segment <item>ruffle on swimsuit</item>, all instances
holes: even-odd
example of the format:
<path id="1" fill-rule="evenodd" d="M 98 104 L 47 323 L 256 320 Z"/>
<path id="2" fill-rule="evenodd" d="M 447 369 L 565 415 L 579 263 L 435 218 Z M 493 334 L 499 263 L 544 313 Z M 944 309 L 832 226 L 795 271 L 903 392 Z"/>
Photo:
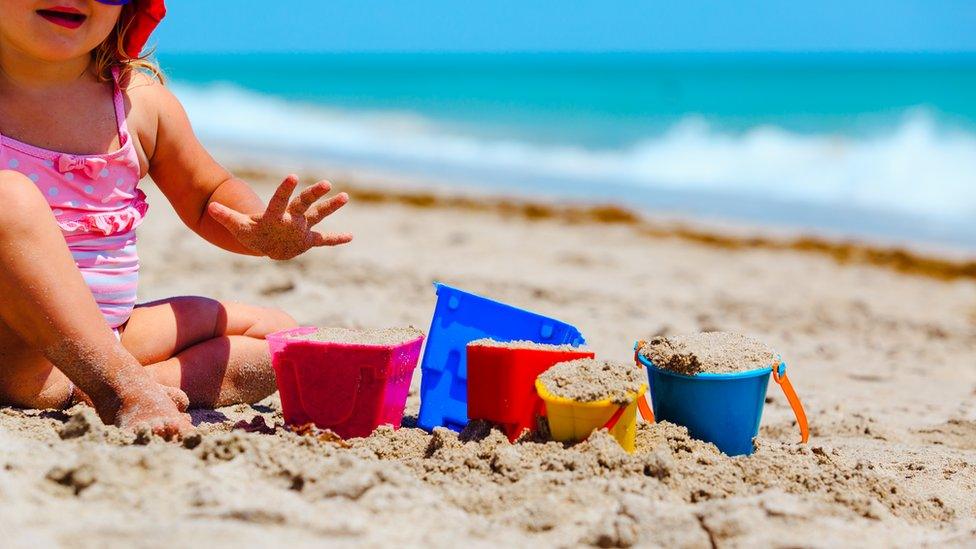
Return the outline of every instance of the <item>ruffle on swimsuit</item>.
<path id="1" fill-rule="evenodd" d="M 36 169 L 27 175 L 38 184 L 42 181 L 41 175 L 45 170 L 53 177 L 60 175 L 58 185 L 41 189 L 47 196 L 59 226 L 67 238 L 82 236 L 110 236 L 132 231 L 142 223 L 149 208 L 145 194 L 132 183 L 132 177 L 118 177 L 111 188 L 105 188 L 105 183 L 99 180 L 121 172 L 134 173 L 137 182 L 139 166 L 133 149 L 131 157 L 127 154 L 132 148 L 126 133 L 126 141 L 118 152 L 105 155 L 81 156 L 55 153 L 2 137 L 2 146 L 42 159 L 47 170 Z M 13 159 L 14 166 L 0 166 L 0 168 L 19 168 L 24 161 Z"/>
<path id="2" fill-rule="evenodd" d="M 140 225 L 144 219 L 149 207 L 145 200 L 146 196 L 141 190 L 136 189 L 136 195 L 131 197 L 131 205 L 124 210 L 95 214 L 87 214 L 76 220 L 60 219 L 57 223 L 66 237 L 92 235 L 111 236 L 130 232 Z"/>

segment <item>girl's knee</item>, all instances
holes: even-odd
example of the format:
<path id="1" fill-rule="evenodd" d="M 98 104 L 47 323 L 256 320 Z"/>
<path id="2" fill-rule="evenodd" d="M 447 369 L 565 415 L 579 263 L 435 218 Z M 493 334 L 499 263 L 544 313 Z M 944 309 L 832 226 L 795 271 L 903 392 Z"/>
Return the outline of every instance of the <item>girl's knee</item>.
<path id="1" fill-rule="evenodd" d="M 5 230 L 32 225 L 39 219 L 37 215 L 41 213 L 50 213 L 50 207 L 38 188 L 32 181 L 19 172 L 7 170 L 0 170 L 0 222 L 0 230 Z"/>
<path id="2" fill-rule="evenodd" d="M 75 403 L 75 387 L 69 380 L 63 380 L 45 387 L 37 396 L 34 403 L 33 408 L 42 409 L 64 409 L 69 407 Z"/>
<path id="3" fill-rule="evenodd" d="M 18 171 L 10 170 L 0 169 L 0 191 L 4 187 L 11 185 L 17 185 L 19 181 L 26 181 L 32 183 L 27 177 Z"/>
<path id="4" fill-rule="evenodd" d="M 39 199 L 44 202 L 43 195 L 31 179 L 19 172 L 11 170 L 0 170 L 0 196 L 5 200 L 15 200 L 19 201 L 28 200 L 33 202 Z"/>
<path id="5" fill-rule="evenodd" d="M 9 385 L 0 389 L 0 403 L 30 409 L 64 409 L 70 407 L 74 402 L 74 386 L 64 375 L 57 375 L 40 385 L 26 381 L 20 383 L 4 384 Z"/>

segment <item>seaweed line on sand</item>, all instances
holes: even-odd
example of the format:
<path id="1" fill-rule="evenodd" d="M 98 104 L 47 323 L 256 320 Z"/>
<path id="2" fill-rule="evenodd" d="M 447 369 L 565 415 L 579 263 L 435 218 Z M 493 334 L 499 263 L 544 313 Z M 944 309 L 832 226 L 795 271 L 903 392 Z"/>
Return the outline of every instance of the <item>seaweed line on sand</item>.
<path id="1" fill-rule="evenodd" d="M 638 234 L 657 239 L 674 238 L 710 247 L 731 250 L 763 249 L 777 251 L 795 251 L 826 256 L 841 264 L 869 265 L 902 273 L 943 280 L 976 279 L 976 260 L 956 260 L 917 252 L 900 247 L 890 247 L 812 236 L 786 238 L 752 235 L 733 235 L 677 222 L 653 221 L 628 208 L 613 204 L 600 204 L 588 206 L 565 205 L 511 198 L 492 198 L 443 195 L 438 193 L 414 190 L 395 190 L 344 184 L 342 188 L 357 202 L 379 204 L 388 203 L 423 209 L 438 208 L 491 213 L 522 218 L 531 221 L 552 220 L 575 224 L 593 223 L 631 226 Z M 267 176 L 256 171 L 257 176 Z"/>

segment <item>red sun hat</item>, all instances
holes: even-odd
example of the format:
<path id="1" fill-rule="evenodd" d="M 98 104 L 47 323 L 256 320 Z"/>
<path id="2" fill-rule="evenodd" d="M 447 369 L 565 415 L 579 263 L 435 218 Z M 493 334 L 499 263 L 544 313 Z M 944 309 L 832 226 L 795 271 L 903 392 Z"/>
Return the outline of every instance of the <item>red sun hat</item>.
<path id="1" fill-rule="evenodd" d="M 166 13 L 165 0 L 132 0 L 134 9 L 128 17 L 127 30 L 124 41 L 124 50 L 129 57 L 136 58 L 140 56 L 151 34 L 163 19 Z"/>

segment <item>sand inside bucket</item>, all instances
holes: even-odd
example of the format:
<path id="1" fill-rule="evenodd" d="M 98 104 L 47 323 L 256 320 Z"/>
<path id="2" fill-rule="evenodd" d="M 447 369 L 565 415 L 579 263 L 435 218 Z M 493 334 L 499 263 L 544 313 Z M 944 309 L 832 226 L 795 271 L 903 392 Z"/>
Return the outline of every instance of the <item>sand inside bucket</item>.
<path id="1" fill-rule="evenodd" d="M 483 338 L 469 343 L 468 346 L 490 347 L 512 349 L 539 350 L 558 352 L 588 352 L 588 348 L 574 346 L 570 344 L 561 344 L 557 345 L 540 343 L 526 340 L 522 340 L 507 342 L 501 342 L 488 338 Z"/>
<path id="2" fill-rule="evenodd" d="M 416 339 L 423 336 L 423 332 L 413 327 L 401 328 L 371 329 L 353 329 L 334 327 L 320 328 L 309 334 L 290 336 L 294 339 L 352 345 L 358 345 L 379 346 L 383 347 L 399 345 Z"/>
<path id="3" fill-rule="evenodd" d="M 779 356 L 772 348 L 752 337 L 730 332 L 707 332 L 705 333 L 657 337 L 646 343 L 640 350 L 641 354 L 659 368 L 686 375 L 695 375 L 701 373 L 734 373 L 770 367 L 779 363 Z"/>
<path id="4" fill-rule="evenodd" d="M 634 395 L 646 381 L 644 370 L 631 364 L 590 359 L 578 359 L 557 364 L 542 374 L 539 379 L 551 394 L 579 402 L 591 402 L 609 399 L 616 404 L 626 404 L 632 401 Z"/>

